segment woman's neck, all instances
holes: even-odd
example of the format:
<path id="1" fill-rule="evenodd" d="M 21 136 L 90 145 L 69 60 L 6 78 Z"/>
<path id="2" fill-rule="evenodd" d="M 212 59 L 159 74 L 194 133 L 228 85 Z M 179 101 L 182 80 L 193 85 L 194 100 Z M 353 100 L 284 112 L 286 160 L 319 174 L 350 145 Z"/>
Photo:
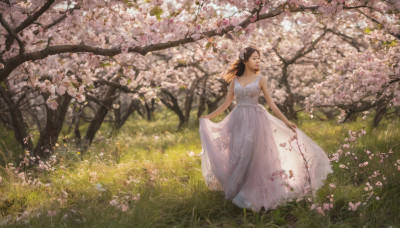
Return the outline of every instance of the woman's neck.
<path id="1" fill-rule="evenodd" d="M 245 77 L 252 77 L 256 75 L 256 73 L 251 69 L 246 68 L 242 76 Z"/>

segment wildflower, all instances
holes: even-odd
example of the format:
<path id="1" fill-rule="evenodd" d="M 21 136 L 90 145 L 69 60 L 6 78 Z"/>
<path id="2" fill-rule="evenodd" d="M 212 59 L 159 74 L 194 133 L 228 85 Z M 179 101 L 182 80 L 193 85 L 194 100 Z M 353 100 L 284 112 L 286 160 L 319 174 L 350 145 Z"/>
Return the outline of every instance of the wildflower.
<path id="1" fill-rule="evenodd" d="M 193 151 L 189 151 L 188 154 L 188 156 L 193 157 L 195 155 Z"/>
<path id="2" fill-rule="evenodd" d="M 323 211 L 321 207 L 317 207 L 316 209 L 318 213 L 324 216 L 325 216 L 325 212 Z"/>
<path id="3" fill-rule="evenodd" d="M 96 188 L 97 191 L 106 191 L 106 189 L 104 189 L 101 183 L 97 183 L 95 188 Z"/>
<path id="4" fill-rule="evenodd" d="M 109 205 L 116 206 L 118 205 L 118 203 L 117 199 L 114 199 L 109 202 L 111 204 Z"/>
<path id="5" fill-rule="evenodd" d="M 377 186 L 382 186 L 382 182 L 379 181 L 377 182 L 376 183 Z"/>
<path id="6" fill-rule="evenodd" d="M 349 206 L 348 210 L 351 210 L 356 211 L 358 207 L 361 203 L 362 202 L 356 202 L 358 203 L 354 204 L 351 202 L 349 202 Z"/>
<path id="7" fill-rule="evenodd" d="M 330 183 L 329 186 L 332 188 L 336 188 L 336 185 L 334 183 Z"/>
<path id="8" fill-rule="evenodd" d="M 55 210 L 53 211 L 48 211 L 48 216 L 50 216 L 51 217 L 56 215 L 57 213 L 57 211 Z"/>
<path id="9" fill-rule="evenodd" d="M 140 198 L 140 193 L 137 193 L 137 194 L 133 199 L 135 202 L 139 200 Z"/>
<path id="10" fill-rule="evenodd" d="M 121 210 L 123 211 L 121 212 L 126 212 L 128 210 L 128 206 L 126 205 L 122 205 Z"/>
<path id="11" fill-rule="evenodd" d="M 380 200 L 380 197 L 378 196 L 377 195 L 376 200 Z"/>

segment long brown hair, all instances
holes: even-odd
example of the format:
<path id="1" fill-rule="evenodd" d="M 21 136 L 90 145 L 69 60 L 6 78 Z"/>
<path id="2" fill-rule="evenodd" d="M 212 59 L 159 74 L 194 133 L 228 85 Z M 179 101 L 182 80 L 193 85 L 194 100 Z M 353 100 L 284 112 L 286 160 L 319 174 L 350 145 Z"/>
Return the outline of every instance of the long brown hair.
<path id="1" fill-rule="evenodd" d="M 253 46 L 249 46 L 244 49 L 243 49 L 239 55 L 238 59 L 231 65 L 224 77 L 224 80 L 229 83 L 231 81 L 236 77 L 238 77 L 242 76 L 245 70 L 245 66 L 244 62 L 248 61 L 248 60 L 253 53 L 256 52 L 260 55 L 260 51 L 255 47 Z M 258 70 L 254 73 L 256 73 L 260 70 Z M 240 55 L 243 53 L 244 53 L 242 56 Z"/>

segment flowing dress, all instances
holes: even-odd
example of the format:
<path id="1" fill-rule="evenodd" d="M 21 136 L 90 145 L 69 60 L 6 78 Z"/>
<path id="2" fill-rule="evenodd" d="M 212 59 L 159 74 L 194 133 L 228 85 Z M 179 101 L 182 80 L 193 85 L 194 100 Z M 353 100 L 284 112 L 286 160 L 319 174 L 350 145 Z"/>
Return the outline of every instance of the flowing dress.
<path id="1" fill-rule="evenodd" d="M 265 210 L 273 209 L 289 199 L 300 198 L 310 194 L 313 195 L 322 185 L 328 174 L 332 172 L 330 161 L 324 150 L 297 127 L 295 132 L 282 121 L 268 112 L 258 101 L 261 90 L 259 83 L 260 76 L 255 80 L 243 87 L 235 77 L 234 82 L 234 95 L 236 99 L 236 105 L 233 109 L 224 119 L 217 123 L 205 118 L 199 118 L 199 129 L 202 149 L 201 153 L 202 171 L 206 184 L 210 190 L 223 191 L 226 199 L 230 200 L 237 206 L 259 212 L 263 206 Z"/>

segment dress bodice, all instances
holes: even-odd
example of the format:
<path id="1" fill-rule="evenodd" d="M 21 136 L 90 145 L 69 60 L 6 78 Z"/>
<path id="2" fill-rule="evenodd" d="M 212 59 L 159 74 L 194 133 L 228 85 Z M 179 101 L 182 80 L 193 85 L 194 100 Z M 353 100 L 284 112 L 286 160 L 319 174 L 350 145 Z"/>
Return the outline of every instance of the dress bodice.
<path id="1" fill-rule="evenodd" d="M 260 76 L 258 76 L 255 80 L 245 86 L 242 86 L 237 79 L 236 77 L 234 80 L 234 92 L 236 99 L 236 105 L 239 106 L 257 105 L 258 104 L 258 100 L 260 93 L 261 88 L 260 90 L 259 84 Z"/>

